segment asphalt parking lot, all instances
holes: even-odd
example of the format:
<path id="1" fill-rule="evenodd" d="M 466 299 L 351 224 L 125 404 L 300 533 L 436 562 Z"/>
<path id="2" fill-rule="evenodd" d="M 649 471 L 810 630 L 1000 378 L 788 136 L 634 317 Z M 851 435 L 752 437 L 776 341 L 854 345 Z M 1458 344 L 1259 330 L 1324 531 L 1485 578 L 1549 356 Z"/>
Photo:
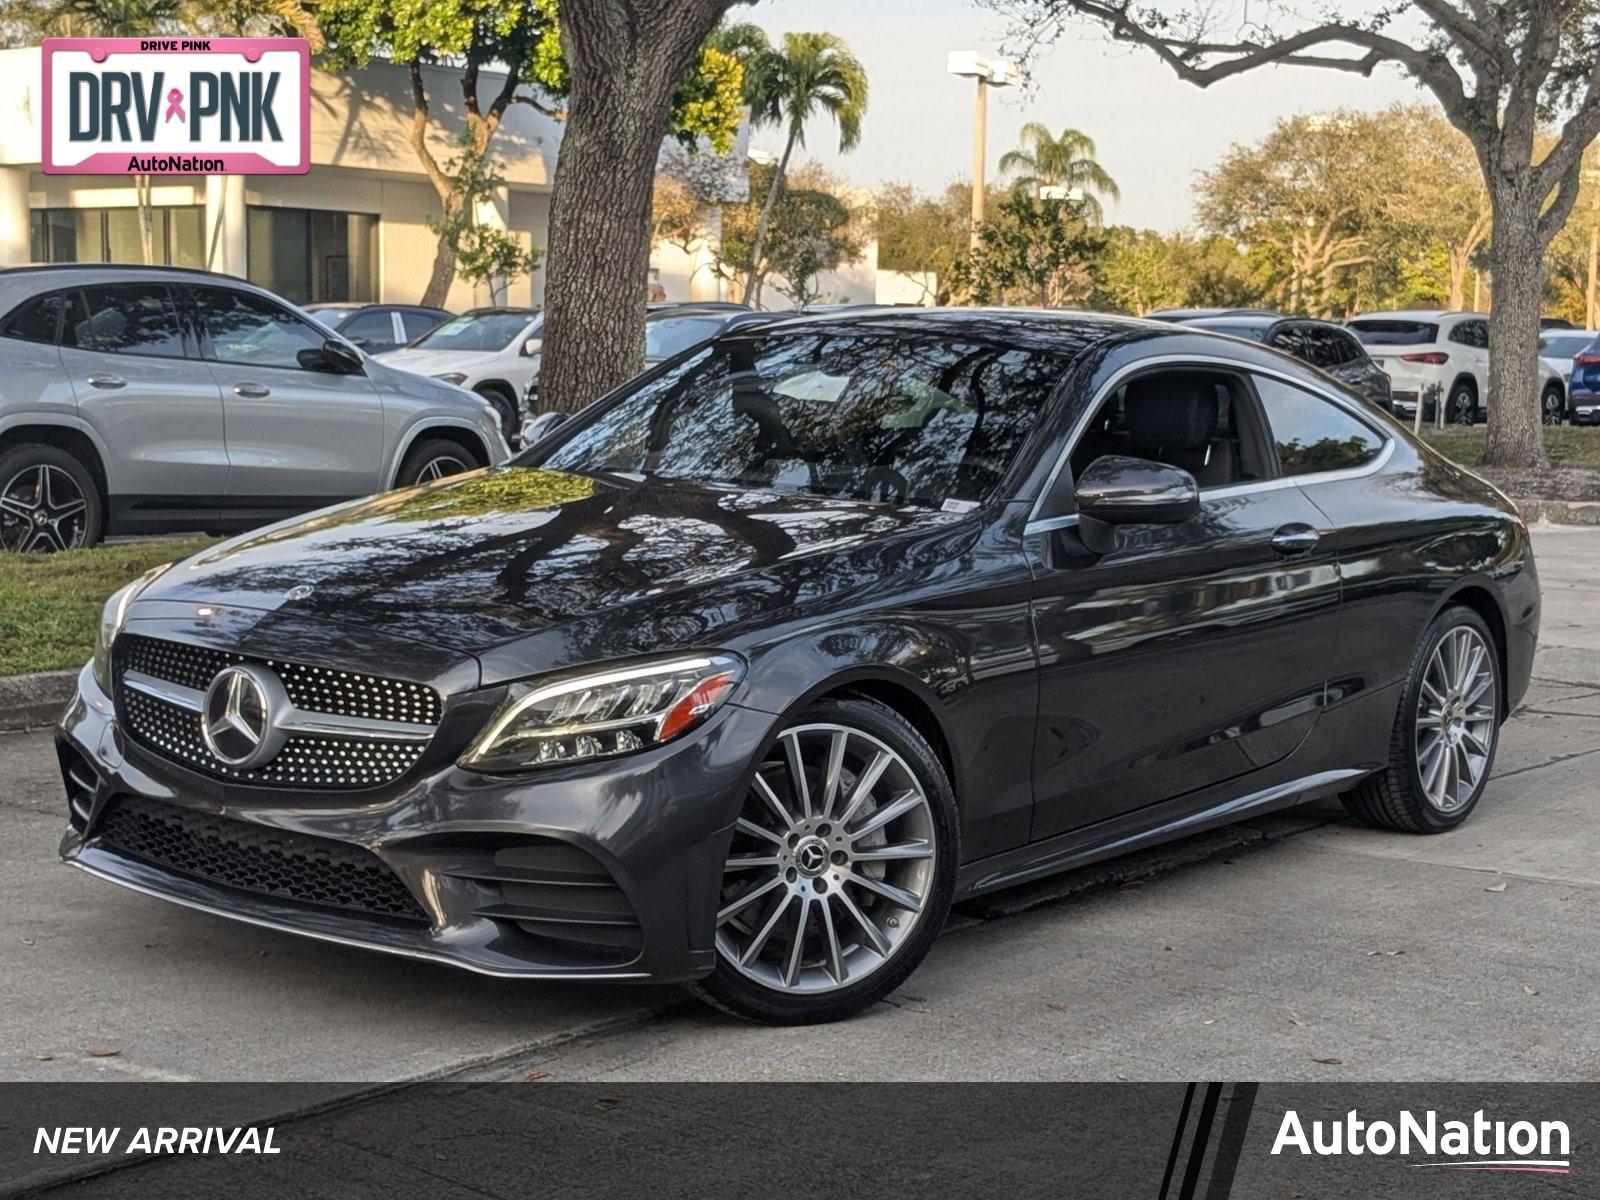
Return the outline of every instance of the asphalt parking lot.
<path id="1" fill-rule="evenodd" d="M 1600 957 L 1600 620 L 1600 531 L 1542 530 L 1535 535 L 1546 599 L 1536 687 L 1504 731 L 1495 778 L 1473 821 L 1456 833 L 1426 840 L 1353 827 L 1336 806 L 1304 808 L 1005 898 L 999 913 L 955 917 L 925 966 L 889 1001 L 850 1023 L 782 1031 L 739 1023 L 687 1000 L 676 990 L 500 982 L 233 924 L 125 892 L 62 867 L 55 858 L 63 804 L 47 732 L 0 736 L 0 1075 L 9 1080 L 144 1079 L 394 1081 L 418 1079 L 1276 1079 L 1540 1080 L 1593 1078 L 1600 1069 L 1600 999 L 1590 968 Z"/>

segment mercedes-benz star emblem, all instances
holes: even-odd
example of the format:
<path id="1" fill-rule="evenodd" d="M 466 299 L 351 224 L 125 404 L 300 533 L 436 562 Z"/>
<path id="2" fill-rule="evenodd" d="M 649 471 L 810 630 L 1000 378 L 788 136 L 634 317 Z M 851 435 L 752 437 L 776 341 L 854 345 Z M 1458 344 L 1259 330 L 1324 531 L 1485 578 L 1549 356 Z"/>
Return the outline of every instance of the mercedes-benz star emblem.
<path id="1" fill-rule="evenodd" d="M 220 762 L 237 769 L 247 769 L 269 761 L 281 750 L 287 735 L 276 723 L 290 705 L 280 678 L 267 668 L 252 664 L 241 664 L 226 667 L 214 677 L 204 696 L 201 718 L 202 737 L 208 749 Z"/>

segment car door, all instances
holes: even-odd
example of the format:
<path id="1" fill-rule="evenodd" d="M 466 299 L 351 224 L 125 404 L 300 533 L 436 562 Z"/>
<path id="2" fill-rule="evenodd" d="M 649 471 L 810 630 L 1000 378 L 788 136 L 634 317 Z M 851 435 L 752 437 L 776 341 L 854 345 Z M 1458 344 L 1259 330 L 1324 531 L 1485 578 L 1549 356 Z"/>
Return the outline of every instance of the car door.
<path id="1" fill-rule="evenodd" d="M 230 467 L 227 494 L 234 508 L 291 511 L 379 491 L 384 447 L 384 422 L 381 395 L 364 373 L 344 374 L 331 369 L 321 350 L 331 334 L 262 294 L 211 284 L 188 288 L 210 371 L 222 392 Z"/>
<path id="2" fill-rule="evenodd" d="M 199 359 L 191 332 L 184 328 L 173 289 L 163 281 L 137 281 L 92 285 L 63 292 L 67 307 L 62 324 L 60 358 L 77 400 L 79 413 L 110 449 L 109 482 L 115 510 L 161 509 L 176 498 L 188 509 L 221 503 L 229 472 L 222 398 L 217 383 Z M 120 521 L 127 513 L 117 510 L 112 519 Z"/>
<path id="3" fill-rule="evenodd" d="M 1318 718 L 1338 629 L 1339 581 L 1336 563 L 1323 541 L 1329 522 L 1290 482 L 1279 477 L 1248 374 L 1209 361 L 1141 371 L 1115 386 L 1078 435 L 1063 469 L 1070 476 L 1107 452 L 1153 458 L 1187 468 L 1200 453 L 1210 475 L 1216 453 L 1235 455 L 1238 467 L 1200 482 L 1200 514 L 1184 524 L 1122 526 L 1110 554 L 1089 551 L 1069 515 L 1031 522 L 1025 544 L 1034 572 L 1032 604 L 1040 661 L 1040 707 L 1034 757 L 1036 799 L 1033 838 L 1039 839 L 1100 822 L 1170 798 L 1250 776 L 1293 754 Z M 1174 426 L 1194 429 L 1180 411 L 1197 393 L 1185 374 L 1196 372 L 1218 392 L 1217 438 L 1188 449 L 1188 457 L 1151 450 L 1133 441 L 1132 423 L 1117 415 L 1134 387 L 1173 387 Z"/>
<path id="4" fill-rule="evenodd" d="M 1474 318 L 1457 322 L 1447 334 L 1451 356 L 1472 375 L 1476 383 L 1479 408 L 1483 410 L 1489 398 L 1488 392 L 1489 330 L 1487 320 Z"/>

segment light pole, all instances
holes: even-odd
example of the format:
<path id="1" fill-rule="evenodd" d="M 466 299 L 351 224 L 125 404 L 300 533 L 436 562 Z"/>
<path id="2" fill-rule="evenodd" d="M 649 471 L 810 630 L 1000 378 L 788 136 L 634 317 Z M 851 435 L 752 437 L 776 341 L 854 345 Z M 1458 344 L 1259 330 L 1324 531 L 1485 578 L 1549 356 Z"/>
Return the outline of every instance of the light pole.
<path id="1" fill-rule="evenodd" d="M 1007 60 L 991 60 L 973 51 L 952 51 L 947 56 L 947 72 L 956 76 L 975 79 L 976 83 L 973 180 L 971 214 L 971 246 L 976 249 L 985 214 L 986 126 L 986 99 L 989 88 L 1008 86 L 1015 82 L 1015 72 Z"/>

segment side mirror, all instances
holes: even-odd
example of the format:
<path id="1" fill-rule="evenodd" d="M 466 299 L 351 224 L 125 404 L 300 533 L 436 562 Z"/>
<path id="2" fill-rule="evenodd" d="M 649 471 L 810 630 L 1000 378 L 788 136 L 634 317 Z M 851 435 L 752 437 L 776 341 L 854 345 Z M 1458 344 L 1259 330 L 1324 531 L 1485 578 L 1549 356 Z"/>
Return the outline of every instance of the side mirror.
<path id="1" fill-rule="evenodd" d="M 539 353 L 542 347 L 542 339 L 536 337 L 526 338 L 521 347 L 519 353 L 523 357 L 531 357 Z"/>
<path id="2" fill-rule="evenodd" d="M 555 412 L 548 412 L 534 417 L 524 424 L 521 433 L 521 445 L 526 448 L 548 435 L 565 422 L 566 414 Z"/>
<path id="3" fill-rule="evenodd" d="M 1092 461 L 1076 482 L 1074 496 L 1079 517 L 1080 534 L 1088 548 L 1102 555 L 1115 548 L 1115 527 L 1130 524 L 1180 524 L 1199 515 L 1199 487 L 1191 474 L 1179 468 L 1147 460 L 1118 456 L 1105 456 Z"/>
<path id="4" fill-rule="evenodd" d="M 343 374 L 359 374 L 364 373 L 363 361 L 360 353 L 342 341 L 330 338 L 324 342 L 321 351 L 321 356 L 327 370 Z"/>

